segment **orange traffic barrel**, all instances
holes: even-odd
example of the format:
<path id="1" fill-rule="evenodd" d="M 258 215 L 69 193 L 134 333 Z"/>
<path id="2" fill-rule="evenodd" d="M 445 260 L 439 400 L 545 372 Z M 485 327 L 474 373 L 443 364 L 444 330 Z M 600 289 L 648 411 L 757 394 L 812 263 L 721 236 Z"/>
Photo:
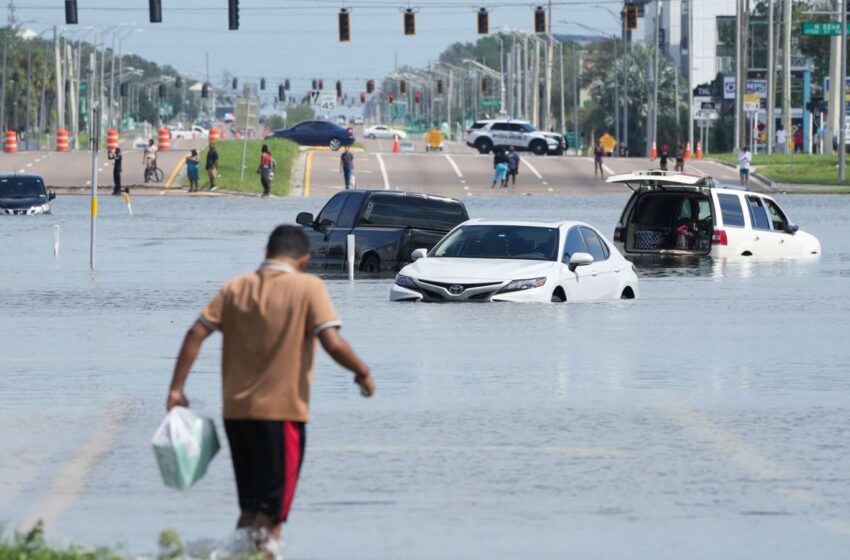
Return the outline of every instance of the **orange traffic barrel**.
<path id="1" fill-rule="evenodd" d="M 166 151 L 170 150 L 170 134 L 168 130 L 164 128 L 160 128 L 158 132 L 158 151 Z"/>
<path id="2" fill-rule="evenodd" d="M 69 146 L 68 131 L 65 129 L 59 129 L 56 133 L 56 151 L 61 152 L 66 152 L 69 150 Z"/>
<path id="3" fill-rule="evenodd" d="M 17 139 L 15 131 L 6 131 L 4 139 L 4 152 L 10 153 L 17 152 Z"/>
<path id="4" fill-rule="evenodd" d="M 107 150 L 110 152 L 114 152 L 119 146 L 119 135 L 117 129 L 108 129 L 107 132 Z"/>
<path id="5" fill-rule="evenodd" d="M 209 131 L 209 142 L 212 143 L 218 142 L 220 139 L 220 133 L 219 129 L 213 128 L 212 127 Z"/>

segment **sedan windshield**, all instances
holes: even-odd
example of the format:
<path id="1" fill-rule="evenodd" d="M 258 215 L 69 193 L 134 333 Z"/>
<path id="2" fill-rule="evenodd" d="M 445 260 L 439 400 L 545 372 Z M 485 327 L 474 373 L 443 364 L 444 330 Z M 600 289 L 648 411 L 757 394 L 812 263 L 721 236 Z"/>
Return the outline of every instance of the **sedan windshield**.
<path id="1" fill-rule="evenodd" d="M 29 177 L 4 177 L 0 179 L 0 198 L 46 198 L 44 187 L 40 179 Z"/>
<path id="2" fill-rule="evenodd" d="M 552 261 L 556 259 L 559 235 L 557 228 L 526 226 L 492 225 L 468 225 L 457 229 L 442 241 L 433 251 L 433 257 L 478 258 L 536 260 Z"/>

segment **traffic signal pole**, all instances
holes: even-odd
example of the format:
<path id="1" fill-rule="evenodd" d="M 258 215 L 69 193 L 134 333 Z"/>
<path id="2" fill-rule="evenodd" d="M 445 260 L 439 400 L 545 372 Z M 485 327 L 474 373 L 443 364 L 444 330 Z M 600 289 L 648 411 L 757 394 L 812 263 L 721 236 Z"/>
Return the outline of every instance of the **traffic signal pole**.
<path id="1" fill-rule="evenodd" d="M 775 140 L 775 93 L 776 89 L 775 82 L 776 78 L 774 24 L 774 0 L 768 0 L 768 22 L 767 71 L 767 94 L 766 109 L 767 113 L 766 134 L 766 140 L 767 154 L 772 154 Z"/>
<path id="2" fill-rule="evenodd" d="M 839 171 L 838 175 L 839 181 L 844 182 L 846 177 L 846 96 L 845 92 L 847 75 L 847 0 L 841 0 L 841 23 L 840 46 L 839 60 L 840 66 L 840 82 L 835 89 L 840 92 L 839 111 Z"/>

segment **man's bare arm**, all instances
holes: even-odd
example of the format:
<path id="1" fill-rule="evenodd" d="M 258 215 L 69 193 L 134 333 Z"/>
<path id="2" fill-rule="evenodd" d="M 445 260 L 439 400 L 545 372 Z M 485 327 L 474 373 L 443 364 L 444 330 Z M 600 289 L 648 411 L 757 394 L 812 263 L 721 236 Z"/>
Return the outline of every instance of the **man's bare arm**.
<path id="1" fill-rule="evenodd" d="M 350 346 L 341 336 L 337 328 L 332 327 L 324 329 L 319 333 L 318 337 L 325 351 L 340 365 L 351 371 L 355 374 L 355 381 L 360 387 L 362 395 L 366 397 L 372 396 L 375 391 L 375 386 L 371 376 L 367 365 L 361 360 Z"/>
<path id="2" fill-rule="evenodd" d="M 187 377 L 205 339 L 215 332 L 198 319 L 186 334 L 177 359 L 167 399 L 167 411 L 176 406 L 188 406 L 189 402 L 184 393 L 184 388 Z"/>

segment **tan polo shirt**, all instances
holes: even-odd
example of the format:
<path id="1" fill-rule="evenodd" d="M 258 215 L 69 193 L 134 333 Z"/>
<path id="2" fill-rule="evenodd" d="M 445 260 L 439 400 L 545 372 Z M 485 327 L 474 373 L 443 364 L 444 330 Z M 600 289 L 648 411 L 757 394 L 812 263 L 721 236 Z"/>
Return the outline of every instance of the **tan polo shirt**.
<path id="1" fill-rule="evenodd" d="M 307 421 L 310 386 L 312 380 L 316 335 L 324 329 L 342 325 L 324 284 L 317 276 L 299 273 L 281 261 L 267 260 L 259 270 L 231 279 L 203 310 L 200 320 L 210 328 L 220 330 L 223 336 L 222 370 L 224 419 L 249 419 Z"/>

